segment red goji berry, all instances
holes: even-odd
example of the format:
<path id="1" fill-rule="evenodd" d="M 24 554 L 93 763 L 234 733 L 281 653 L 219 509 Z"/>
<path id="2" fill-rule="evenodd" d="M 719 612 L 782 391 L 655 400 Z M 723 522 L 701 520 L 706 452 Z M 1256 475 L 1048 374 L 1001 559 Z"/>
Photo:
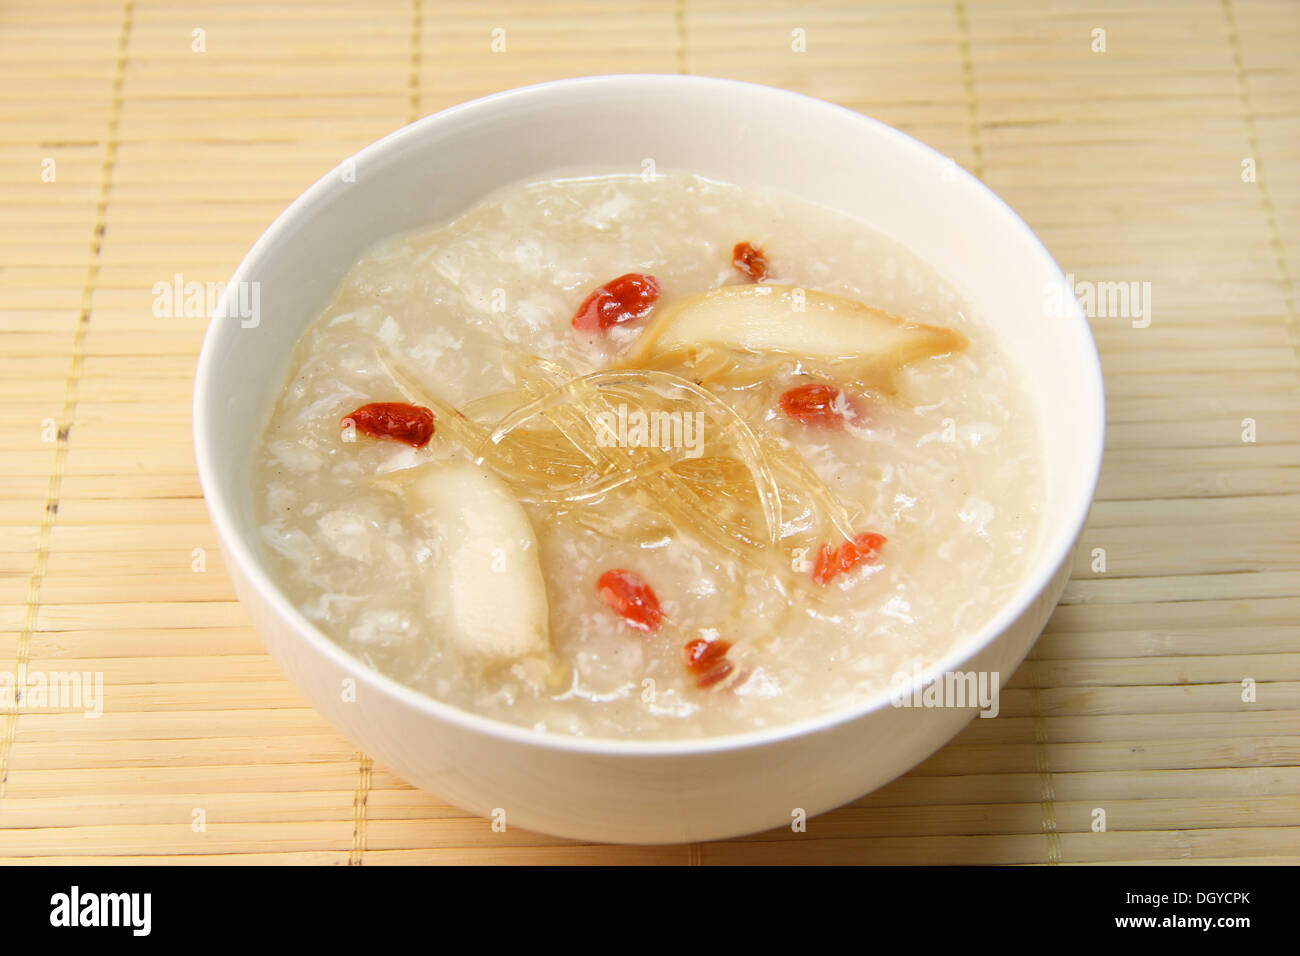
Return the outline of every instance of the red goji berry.
<path id="1" fill-rule="evenodd" d="M 888 541 L 883 535 L 865 532 L 858 535 L 851 541 L 846 542 L 834 549 L 828 544 L 823 544 L 818 552 L 813 571 L 813 579 L 824 586 L 839 575 L 855 568 L 864 563 L 874 563 L 882 546 Z"/>
<path id="2" fill-rule="evenodd" d="M 861 405 L 840 388 L 824 383 L 808 383 L 791 389 L 782 394 L 779 400 L 780 407 L 790 418 L 815 427 L 835 429 L 858 423 L 863 417 Z"/>
<path id="3" fill-rule="evenodd" d="M 620 569 L 612 569 L 602 574 L 596 585 L 601 596 L 610 607 L 623 617 L 628 625 L 639 630 L 650 632 L 657 630 L 661 624 L 663 616 L 657 596 L 641 576 L 634 572 Z"/>
<path id="4" fill-rule="evenodd" d="M 718 683 L 731 674 L 734 668 L 732 662 L 724 658 L 714 667 L 697 677 L 697 686 L 701 688 L 708 688 Z"/>
<path id="5" fill-rule="evenodd" d="M 630 273 L 612 280 L 593 291 L 579 307 L 572 319 L 572 324 L 575 329 L 588 332 L 603 332 L 610 328 L 642 317 L 650 311 L 662 290 L 654 275 Z"/>
<path id="6" fill-rule="evenodd" d="M 733 663 L 725 657 L 732 645 L 729 641 L 717 639 L 711 640 L 700 638 L 688 642 L 685 647 L 686 666 L 691 673 L 696 675 L 697 686 L 707 688 L 725 679 L 734 669 Z"/>
<path id="7" fill-rule="evenodd" d="M 748 242 L 742 242 L 735 245 L 733 252 L 733 265 L 742 273 L 755 282 L 759 282 L 768 276 L 768 263 L 762 250 Z"/>
<path id="8" fill-rule="evenodd" d="M 427 444 L 435 432 L 435 415 L 429 408 L 396 402 L 366 403 L 342 419 L 344 425 L 351 421 L 357 429 L 372 437 L 397 439 L 418 448 Z"/>

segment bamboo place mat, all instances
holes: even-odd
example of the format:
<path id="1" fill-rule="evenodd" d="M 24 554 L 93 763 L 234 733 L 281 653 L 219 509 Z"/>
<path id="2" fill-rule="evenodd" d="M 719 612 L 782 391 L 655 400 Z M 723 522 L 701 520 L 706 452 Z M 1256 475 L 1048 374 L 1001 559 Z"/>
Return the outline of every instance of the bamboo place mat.
<path id="1" fill-rule="evenodd" d="M 674 2 L 185 2 L 133 2 L 4 3 L 0 10 L 0 328 L 6 427 L 0 433 L 0 672 L 102 672 L 105 712 L 12 707 L 0 716 L 0 858 L 12 862 L 865 862 L 896 863 L 1300 862 L 1300 426 L 1294 276 L 1300 256 L 1300 7 L 1266 0 L 1092 5 L 1041 2 L 842 4 Z M 155 318 L 154 283 L 225 280 L 256 237 L 295 195 L 358 148 L 419 116 L 491 91 L 569 75 L 640 71 L 714 74 L 785 86 L 861 110 L 928 142 L 980 176 L 1022 214 L 1080 283 L 1150 282 L 1151 325 L 1099 314 L 1092 322 L 1104 359 L 1110 414 L 1106 468 L 1072 582 L 1043 636 L 1004 694 L 1000 719 L 974 722 L 948 746 L 902 779 L 807 826 L 714 844 L 648 848 L 585 845 L 491 826 L 411 788 L 352 748 L 307 706 L 260 647 L 223 569 L 194 473 L 188 400 L 205 318 Z M 505 30 L 506 52 L 489 49 L 496 29 Z"/>

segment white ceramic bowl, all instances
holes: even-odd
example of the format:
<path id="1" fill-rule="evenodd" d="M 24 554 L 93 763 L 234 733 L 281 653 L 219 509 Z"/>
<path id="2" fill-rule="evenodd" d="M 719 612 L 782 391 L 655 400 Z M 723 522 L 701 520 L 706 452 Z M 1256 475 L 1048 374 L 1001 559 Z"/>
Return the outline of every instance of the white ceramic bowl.
<path id="1" fill-rule="evenodd" d="M 204 341 L 195 387 L 194 426 L 200 478 L 233 582 L 265 644 L 313 705 L 382 765 L 465 809 L 485 816 L 504 809 L 507 825 L 587 840 L 644 843 L 711 840 L 789 824 L 798 809 L 812 817 L 886 783 L 937 750 L 973 716 L 972 710 L 897 708 L 885 696 L 869 705 L 766 731 L 686 742 L 591 740 L 545 734 L 487 719 L 427 697 L 371 670 L 327 638 L 288 601 L 271 576 L 256 527 L 250 478 L 252 451 L 284 378 L 291 347 L 360 253 L 382 237 L 450 217 L 502 184 L 574 166 L 683 169 L 738 183 L 769 187 L 852 214 L 909 247 L 955 285 L 996 330 L 1024 376 L 1041 416 L 1046 488 L 1044 528 L 1032 570 L 996 618 L 920 679 L 950 671 L 994 671 L 1006 681 L 1039 634 L 1068 580 L 1070 556 L 1092 500 L 1101 460 L 1104 423 L 1102 376 L 1090 328 L 1071 294 L 1055 312 L 1046 304 L 1065 278 L 1030 229 L 995 195 L 940 154 L 889 127 L 840 107 L 782 90 L 717 79 L 664 75 L 630 75 L 568 80 L 504 92 L 423 119 L 370 146 L 307 190 L 263 235 L 237 270 Z M 260 322 L 241 322 L 232 304 L 243 282 L 259 284 Z"/>

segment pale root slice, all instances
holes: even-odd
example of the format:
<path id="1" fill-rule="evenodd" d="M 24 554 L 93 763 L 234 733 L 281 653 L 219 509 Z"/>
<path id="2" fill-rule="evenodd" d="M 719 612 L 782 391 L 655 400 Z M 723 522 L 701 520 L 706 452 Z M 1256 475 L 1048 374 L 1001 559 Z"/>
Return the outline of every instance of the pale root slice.
<path id="1" fill-rule="evenodd" d="M 847 298 L 823 292 L 779 285 L 739 285 L 718 288 L 668 306 L 650 325 L 625 363 L 634 367 L 659 367 L 675 363 L 691 364 L 698 359 L 717 359 L 717 352 L 737 351 L 765 355 L 782 355 L 834 369 L 848 379 L 869 386 L 892 389 L 894 377 L 902 367 L 922 359 L 965 349 L 968 339 L 958 330 L 921 324 Z"/>
<path id="2" fill-rule="evenodd" d="M 460 462 L 425 469 L 404 487 L 414 511 L 427 515 L 439 533 L 441 549 L 434 561 L 429 583 L 433 619 L 439 633 L 461 652 L 493 662 L 545 655 L 549 652 L 549 613 L 537 539 L 527 514 L 505 484 L 485 467 Z"/>

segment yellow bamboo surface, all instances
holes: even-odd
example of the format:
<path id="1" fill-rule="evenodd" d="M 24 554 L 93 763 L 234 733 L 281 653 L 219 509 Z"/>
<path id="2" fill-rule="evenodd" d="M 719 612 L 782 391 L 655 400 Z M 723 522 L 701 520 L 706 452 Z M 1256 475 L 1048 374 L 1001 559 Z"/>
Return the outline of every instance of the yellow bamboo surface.
<path id="1" fill-rule="evenodd" d="M 1272 0 L 1077 3 L 1030 0 L 801 4 L 755 0 L 499 2 L 74 0 L 0 5 L 0 398 L 0 673 L 80 671 L 104 675 L 104 715 L 88 720 L 78 707 L 0 710 L 0 858 L 7 862 L 562 863 L 1300 862 L 1300 401 L 1294 280 L 1300 252 L 1300 5 Z M 1026 219 L 1079 282 L 1151 282 L 1150 327 L 1102 314 L 1092 320 L 1105 364 L 1110 416 L 1106 469 L 1072 582 L 1041 640 L 1004 693 L 1000 718 L 978 721 L 908 776 L 795 832 L 784 830 L 717 844 L 648 848 L 585 845 L 490 825 L 411 788 L 352 748 L 301 700 L 260 646 L 222 568 L 193 468 L 188 397 L 205 318 L 154 317 L 155 282 L 223 280 L 270 220 L 301 190 L 358 148 L 419 116 L 494 90 L 571 75 L 637 71 L 715 74 L 785 86 L 861 110 L 924 140 L 982 177 Z M 505 52 L 492 52 L 493 30 L 504 30 Z"/>

